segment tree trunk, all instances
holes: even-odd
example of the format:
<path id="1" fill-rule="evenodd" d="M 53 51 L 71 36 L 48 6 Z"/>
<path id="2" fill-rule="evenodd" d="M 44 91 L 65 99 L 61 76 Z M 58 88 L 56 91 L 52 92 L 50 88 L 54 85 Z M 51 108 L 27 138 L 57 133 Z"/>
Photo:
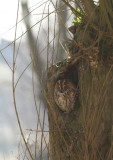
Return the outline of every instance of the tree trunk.
<path id="1" fill-rule="evenodd" d="M 81 1 L 84 8 L 84 13 L 81 11 L 81 16 L 78 16 L 79 22 L 75 17 L 74 28 L 74 32 L 70 31 L 73 33 L 74 37 L 71 41 L 70 47 L 70 51 L 71 58 L 63 61 L 53 66 L 49 69 L 47 83 L 47 98 L 49 114 L 50 148 L 50 154 L 51 160 L 112 160 L 113 158 L 113 92 L 113 40 L 110 36 L 112 31 L 111 27 L 113 28 L 111 16 L 112 16 L 111 12 L 107 12 L 112 8 L 109 4 L 109 10 L 103 1 L 98 1 L 101 2 L 99 7 L 94 4 L 93 0 L 89 0 L 87 1 Z M 68 112 L 63 110 L 62 112 L 61 103 L 56 104 L 56 100 L 54 96 L 56 93 L 56 84 L 62 79 L 68 80 L 73 83 L 73 86 L 76 86 L 78 93 L 75 98 L 77 100 L 72 111 L 72 109 Z M 62 103 L 67 105 L 69 101 L 69 93 L 71 93 L 71 98 L 74 94 L 75 90 L 73 90 L 71 85 L 71 88 L 63 94 L 60 92 L 59 96 Z M 68 5 L 73 12 L 78 12 L 72 7 L 68 1 L 62 0 L 66 5 Z M 59 84 L 60 90 L 63 92 L 67 86 L 66 82 L 65 85 Z M 90 22 L 90 14 L 96 14 Z M 91 11 L 93 7 L 96 10 Z M 63 102 L 65 97 L 65 103 Z M 67 97 L 64 95 L 68 95 Z M 71 108 L 71 102 L 70 105 Z"/>
<path id="2" fill-rule="evenodd" d="M 73 57 L 68 63 L 68 60 L 63 61 L 59 67 L 54 65 L 50 69 L 48 73 L 47 88 L 47 96 L 49 115 L 49 121 L 50 143 L 50 154 L 51 160 L 112 160 L 113 152 L 112 143 L 113 145 L 112 138 L 112 129 L 113 119 L 112 121 L 113 113 L 113 69 L 109 61 L 109 66 L 104 63 L 98 63 L 89 61 L 87 57 L 83 56 Z M 55 102 L 54 97 L 54 93 L 55 83 L 60 79 L 69 79 L 79 87 L 79 93 L 76 104 L 75 103 L 74 109 L 70 112 L 64 112 L 60 110 L 59 106 Z"/>

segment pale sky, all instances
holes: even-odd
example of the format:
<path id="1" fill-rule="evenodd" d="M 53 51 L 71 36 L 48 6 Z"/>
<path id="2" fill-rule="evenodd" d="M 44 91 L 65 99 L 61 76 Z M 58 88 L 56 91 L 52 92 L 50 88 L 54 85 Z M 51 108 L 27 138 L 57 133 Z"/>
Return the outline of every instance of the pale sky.
<path id="1" fill-rule="evenodd" d="M 0 3 L 0 37 L 5 39 L 8 40 L 14 40 L 14 27 L 12 30 L 8 31 L 9 29 L 15 25 L 16 21 L 17 10 L 18 0 L 9 0 L 11 1 L 5 0 L 1 0 Z M 20 18 L 20 13 L 19 16 Z"/>
<path id="2" fill-rule="evenodd" d="M 0 38 L 3 38 L 4 39 L 13 41 L 14 39 L 15 28 L 11 29 L 14 25 L 15 27 L 16 22 L 17 12 L 18 0 L 0 0 Z M 19 0 L 20 5 L 19 10 L 19 21 L 22 17 L 22 12 L 21 5 L 21 1 L 28 1 L 29 3 L 29 7 L 33 7 L 32 6 L 39 2 L 43 2 L 43 0 Z M 18 29 L 17 36 L 19 36 L 25 31 L 25 27 L 23 22 L 22 22 L 18 25 Z M 39 13 L 41 9 L 42 8 L 38 8 Z M 35 18 L 36 16 L 37 15 L 33 16 Z M 98 0 L 94 0 L 96 1 Z M 12 30 L 9 30 L 10 29 Z"/>
<path id="3" fill-rule="evenodd" d="M 13 99 L 12 94 L 12 74 L 9 68 L 6 64 L 7 63 L 2 63 L 3 60 L 1 56 L 0 59 L 0 97 L 1 95 L 0 102 L 0 108 L 1 112 L 0 113 L 0 160 L 17 160 L 16 156 L 18 156 L 17 152 L 18 150 L 18 146 L 20 139 L 20 133 L 19 128 L 17 122 L 16 115 L 14 109 Z M 35 122 L 37 123 L 37 121 L 35 115 L 31 116 L 31 114 L 35 113 L 35 107 L 30 107 L 35 105 L 34 104 L 32 97 L 32 88 L 31 81 L 31 71 L 30 69 L 25 72 L 25 73 L 21 79 L 21 81 L 20 80 L 19 85 L 17 93 L 17 106 L 18 108 L 21 112 L 20 116 L 25 118 L 21 120 L 23 124 L 23 130 L 26 131 L 26 128 L 31 128 L 35 125 L 36 127 Z M 14 41 L 15 27 L 10 30 L 8 30 L 14 26 L 15 26 L 17 13 L 18 0 L 0 0 L 0 39 L 5 39 L 4 42 L 7 46 L 7 41 Z M 31 61 L 28 50 L 27 49 L 25 56 L 26 60 L 25 62 L 22 58 L 23 50 L 21 49 L 19 57 L 17 61 L 17 66 L 19 66 L 21 60 L 21 67 L 19 67 L 19 72 L 14 76 L 20 76 L 21 72 L 29 62 L 27 61 Z M 4 55 L 6 59 L 7 60 L 12 62 L 12 60 L 10 54 L 13 53 L 13 45 L 11 51 L 11 47 L 6 47 L 8 48 L 4 50 Z M 25 32 L 26 28 L 25 29 L 24 23 L 19 23 L 18 28 L 17 37 L 23 33 L 21 32 Z M 36 10 L 35 13 L 32 13 L 31 22 L 33 24 L 36 22 L 39 17 L 38 15 L 34 15 L 32 14 L 37 14 L 38 11 L 42 12 L 40 7 L 40 9 Z M 26 0 L 28 1 L 29 1 L 29 7 L 36 8 L 35 4 L 39 2 L 43 2 L 43 0 Z M 22 13 L 21 4 L 20 2 L 19 19 L 19 20 L 22 19 Z M 24 82 L 22 78 L 24 79 L 28 75 L 29 79 L 27 83 L 22 83 Z M 28 111 L 27 112 L 26 116 L 24 115 L 25 111 L 26 110 Z M 21 46 L 24 45 L 24 50 L 26 46 L 22 43 Z M 21 87 L 25 87 L 23 93 L 23 88 Z M 22 42 L 23 42 L 24 37 L 23 39 L 22 37 Z M 10 56 L 10 60 L 8 59 Z M 28 97 L 23 97 L 26 96 Z M 31 127 L 30 124 L 32 125 Z M 26 105 L 26 109 L 25 108 Z"/>
<path id="4" fill-rule="evenodd" d="M 8 40 L 12 40 L 10 41 L 14 40 L 15 29 L 14 25 L 15 27 L 16 22 L 17 12 L 18 0 L 9 0 L 11 1 L 5 0 L 0 0 L 0 38 L 2 38 Z M 17 36 L 19 36 L 25 31 L 25 27 L 23 22 L 21 22 L 20 24 L 19 22 Z M 24 0 L 19 0 L 19 14 L 18 19 L 21 20 L 22 18 L 22 12 L 21 5 L 21 1 L 26 1 Z M 41 1 L 42 0 L 27 0 L 29 3 L 29 7 L 31 7 L 37 3 Z"/>
<path id="5" fill-rule="evenodd" d="M 14 25 L 15 27 L 16 22 L 17 12 L 18 0 L 9 0 L 11 1 L 5 0 L 0 0 L 0 38 L 1 38 L 12 41 L 14 40 L 15 29 Z M 37 6 L 38 6 L 38 2 L 39 4 L 40 2 L 39 7 L 42 2 L 42 5 L 44 1 L 47 1 L 45 0 L 19 0 L 19 5 L 20 3 L 19 8 L 18 21 L 22 19 L 22 14 L 21 1 L 24 2 L 24 1 L 28 1 L 28 5 L 30 9 L 31 10 Z M 33 12 L 32 13 L 32 17 L 31 22 L 33 25 L 36 21 L 37 23 L 37 17 L 39 21 L 40 17 L 40 15 L 36 15 L 43 12 L 43 9 L 44 5 L 41 6 L 43 7 L 40 7 L 36 10 Z M 17 37 L 21 35 L 26 30 L 25 26 L 23 22 L 22 22 L 18 24 L 17 35 Z"/>

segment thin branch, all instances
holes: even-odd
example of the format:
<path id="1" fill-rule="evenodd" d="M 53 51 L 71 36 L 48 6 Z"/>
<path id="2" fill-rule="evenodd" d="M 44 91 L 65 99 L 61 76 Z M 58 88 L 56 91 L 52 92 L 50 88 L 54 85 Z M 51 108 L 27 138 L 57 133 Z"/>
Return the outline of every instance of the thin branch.
<path id="1" fill-rule="evenodd" d="M 16 21 L 15 34 L 14 42 L 13 57 L 13 68 L 12 77 L 12 81 L 13 95 L 13 99 L 15 111 L 18 123 L 21 134 L 21 135 L 26 146 L 28 152 L 32 160 L 33 160 L 33 157 L 31 152 L 25 139 L 21 125 L 19 118 L 19 117 L 16 104 L 15 89 L 15 42 L 17 31 L 17 24 L 18 20 L 19 6 L 19 0 L 18 0 L 18 4 L 17 15 Z"/>
<path id="2" fill-rule="evenodd" d="M 15 90 L 16 88 L 18 83 L 24 73 L 32 63 L 32 60 L 25 68 L 21 74 L 20 75 L 15 85 Z"/>
<path id="3" fill-rule="evenodd" d="M 13 71 L 11 67 L 8 62 L 0 50 L 1 55 L 8 66 L 9 67 L 11 71 Z"/>

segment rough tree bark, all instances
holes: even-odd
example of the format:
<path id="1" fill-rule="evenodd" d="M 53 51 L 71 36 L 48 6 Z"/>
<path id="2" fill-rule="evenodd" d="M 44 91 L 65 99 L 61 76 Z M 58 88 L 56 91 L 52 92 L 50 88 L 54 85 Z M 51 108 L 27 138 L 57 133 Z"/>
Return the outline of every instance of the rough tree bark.
<path id="1" fill-rule="evenodd" d="M 47 94 L 48 100 L 49 115 L 50 137 L 50 152 L 52 160 L 59 160 L 57 159 L 66 160 L 70 160 L 68 159 L 75 160 L 81 159 L 88 160 L 101 160 L 99 159 L 112 160 L 112 149 L 111 138 L 112 128 L 113 106 L 113 69 L 104 64 L 100 64 L 96 67 L 93 66 L 90 70 L 88 65 L 86 68 L 86 63 L 84 59 L 80 57 L 76 57 L 75 59 L 70 62 L 69 66 L 65 69 L 63 65 L 59 70 L 54 66 L 48 74 L 48 78 L 47 85 L 48 90 Z M 71 77 L 76 84 L 76 78 L 78 75 L 78 83 L 80 92 L 77 102 L 73 111 L 69 113 L 65 113 L 61 111 L 55 103 L 54 98 L 54 88 L 56 81 L 62 77 L 60 74 L 62 71 L 63 68 L 63 77 L 70 79 Z M 78 69 L 78 74 L 76 73 Z"/>
<path id="2" fill-rule="evenodd" d="M 99 54 L 102 52 L 106 52 L 106 48 L 103 42 L 103 40 L 96 43 L 92 41 L 96 38 L 92 35 L 90 38 L 90 33 L 86 30 L 86 36 L 84 36 L 84 40 L 83 42 L 84 29 L 76 31 L 76 39 L 73 40 L 71 49 L 74 53 L 69 60 L 67 57 L 67 59 L 55 65 L 51 66 L 48 72 L 47 87 L 47 96 L 49 115 L 50 142 L 50 154 L 51 160 L 113 160 L 113 141 L 112 137 L 113 133 L 112 129 L 113 127 L 113 66 L 112 57 L 102 59 Z M 60 110 L 59 106 L 55 103 L 54 96 L 54 91 L 56 82 L 60 79 L 68 79 L 74 83 L 79 89 L 79 93 L 76 104 L 71 112 L 67 113 Z M 112 45 L 110 43 L 108 49 L 107 54 L 111 54 L 111 49 Z"/>

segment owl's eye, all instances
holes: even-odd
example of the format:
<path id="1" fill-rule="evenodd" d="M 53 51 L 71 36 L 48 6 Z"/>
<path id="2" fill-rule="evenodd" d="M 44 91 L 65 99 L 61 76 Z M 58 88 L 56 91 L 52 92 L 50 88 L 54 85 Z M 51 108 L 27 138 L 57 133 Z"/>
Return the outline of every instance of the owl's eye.
<path id="1" fill-rule="evenodd" d="M 58 107 L 63 111 L 68 112 L 72 111 L 75 105 L 77 97 L 77 88 L 71 81 L 67 79 L 62 79 L 64 80 L 58 80 L 55 85 L 54 94 L 54 99 Z"/>

